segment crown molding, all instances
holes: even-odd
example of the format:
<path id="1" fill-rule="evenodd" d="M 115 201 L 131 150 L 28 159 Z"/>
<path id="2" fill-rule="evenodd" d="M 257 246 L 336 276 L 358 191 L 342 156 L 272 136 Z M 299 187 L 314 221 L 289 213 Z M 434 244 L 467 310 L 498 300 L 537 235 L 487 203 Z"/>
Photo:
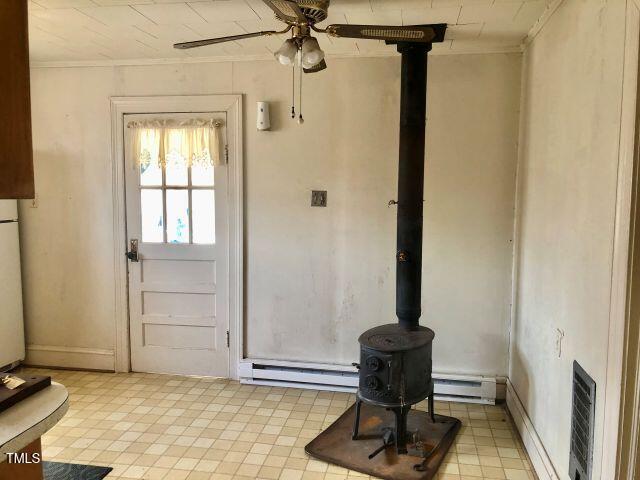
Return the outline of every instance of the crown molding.
<path id="1" fill-rule="evenodd" d="M 90 60 L 74 61 L 67 60 L 55 61 L 31 61 L 31 68 L 59 68 L 92 67 L 137 66 L 190 64 L 211 63 L 246 62 L 257 61 L 274 61 L 273 56 L 267 52 L 266 54 L 234 56 L 198 57 L 183 58 L 135 59 Z M 514 46 L 494 47 L 483 49 L 450 49 L 433 51 L 430 55 L 434 56 L 449 55 L 471 55 L 517 53 L 522 53 L 523 45 L 512 45 Z M 391 48 L 388 52 L 355 53 L 327 54 L 327 58 L 331 59 L 352 58 L 379 58 L 400 56 Z"/>
<path id="2" fill-rule="evenodd" d="M 554 0 L 548 3 L 544 11 L 537 21 L 533 25 L 529 31 L 523 43 L 523 52 L 528 46 L 535 38 L 541 31 L 550 19 L 555 13 L 564 0 Z"/>

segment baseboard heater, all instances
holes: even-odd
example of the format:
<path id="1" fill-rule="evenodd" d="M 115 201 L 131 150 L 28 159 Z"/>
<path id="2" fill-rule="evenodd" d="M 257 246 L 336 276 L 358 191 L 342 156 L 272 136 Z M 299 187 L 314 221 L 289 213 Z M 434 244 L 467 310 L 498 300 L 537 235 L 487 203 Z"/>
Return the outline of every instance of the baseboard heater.
<path id="1" fill-rule="evenodd" d="M 239 366 L 239 381 L 244 384 L 249 384 L 348 392 L 355 393 L 358 383 L 358 371 L 353 367 L 343 365 L 315 364 L 269 360 L 252 360 L 244 359 Z M 490 404 L 495 404 L 497 396 L 498 386 L 496 377 L 465 375 L 439 374 L 434 372 L 433 377 L 435 385 L 435 396 L 437 400 Z"/>

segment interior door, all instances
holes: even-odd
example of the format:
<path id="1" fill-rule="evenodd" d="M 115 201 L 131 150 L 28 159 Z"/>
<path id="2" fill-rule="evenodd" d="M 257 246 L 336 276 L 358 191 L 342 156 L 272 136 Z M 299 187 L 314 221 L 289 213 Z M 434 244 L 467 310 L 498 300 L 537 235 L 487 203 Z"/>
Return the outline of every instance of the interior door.
<path id="1" fill-rule="evenodd" d="M 194 118 L 213 118 L 225 122 L 225 112 L 212 112 L 205 114 L 125 115 L 125 166 L 127 233 L 129 244 L 129 309 L 132 371 L 228 377 L 229 370 L 228 327 L 228 254 L 227 167 L 188 166 L 173 162 L 160 166 L 154 163 L 143 166 L 131 151 L 131 134 L 126 125 L 131 121 L 164 118 L 179 119 Z M 220 138 L 226 138 L 224 127 Z"/>

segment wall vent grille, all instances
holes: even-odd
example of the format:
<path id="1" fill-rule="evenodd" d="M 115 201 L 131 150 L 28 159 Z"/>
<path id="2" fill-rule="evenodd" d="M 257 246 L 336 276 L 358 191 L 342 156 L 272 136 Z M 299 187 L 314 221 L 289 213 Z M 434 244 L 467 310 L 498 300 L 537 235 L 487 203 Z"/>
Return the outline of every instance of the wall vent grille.
<path id="1" fill-rule="evenodd" d="M 574 361 L 573 366 L 573 384 L 570 452 L 569 473 L 571 480 L 591 480 L 592 470 L 593 439 L 594 433 L 595 402 L 596 384 L 578 363 Z"/>

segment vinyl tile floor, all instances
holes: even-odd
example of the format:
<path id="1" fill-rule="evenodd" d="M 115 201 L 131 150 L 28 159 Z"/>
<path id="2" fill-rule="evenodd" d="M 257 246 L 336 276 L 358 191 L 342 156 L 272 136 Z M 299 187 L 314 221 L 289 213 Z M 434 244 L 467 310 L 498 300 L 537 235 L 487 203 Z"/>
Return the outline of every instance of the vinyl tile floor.
<path id="1" fill-rule="evenodd" d="M 42 438 L 44 460 L 114 467 L 107 479 L 190 480 L 334 480 L 375 478 L 312 459 L 305 454 L 304 446 L 345 411 L 354 400 L 353 394 L 263 386 L 243 385 L 231 380 L 136 373 L 116 374 L 60 370 L 26 369 L 30 373 L 46 374 L 66 386 L 70 393 L 70 406 L 67 415 Z M 504 407 L 460 403 L 436 402 L 436 412 L 461 418 L 463 426 L 437 476 L 437 480 L 475 480 L 486 479 L 531 480 L 536 478 L 518 435 Z M 426 408 L 423 401 L 417 408 Z"/>

